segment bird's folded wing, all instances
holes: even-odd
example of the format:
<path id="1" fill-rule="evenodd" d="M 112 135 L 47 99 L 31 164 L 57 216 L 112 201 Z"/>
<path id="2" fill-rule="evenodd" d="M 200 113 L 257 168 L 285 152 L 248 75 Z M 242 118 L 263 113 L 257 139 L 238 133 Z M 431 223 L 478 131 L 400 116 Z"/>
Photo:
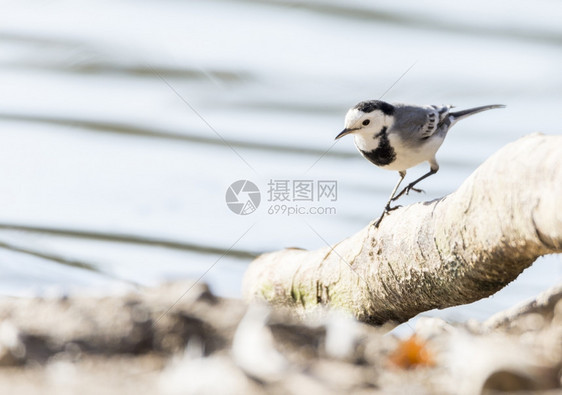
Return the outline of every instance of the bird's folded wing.
<path id="1" fill-rule="evenodd" d="M 400 131 L 403 137 L 414 139 L 426 139 L 432 136 L 437 131 L 442 119 L 448 115 L 448 107 L 444 106 L 413 106 L 403 105 L 401 106 L 396 106 L 395 121 L 393 128 Z"/>

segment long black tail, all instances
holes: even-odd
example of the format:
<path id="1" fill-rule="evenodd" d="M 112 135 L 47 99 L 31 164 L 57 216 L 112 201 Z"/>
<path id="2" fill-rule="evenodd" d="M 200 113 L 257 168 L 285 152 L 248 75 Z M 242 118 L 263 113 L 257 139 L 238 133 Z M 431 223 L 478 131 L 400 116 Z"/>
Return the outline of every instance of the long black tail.
<path id="1" fill-rule="evenodd" d="M 451 123 L 455 123 L 460 120 L 480 112 L 492 109 L 500 108 L 504 108 L 507 106 L 499 104 L 489 105 L 477 107 L 460 111 L 450 112 L 449 117 Z"/>

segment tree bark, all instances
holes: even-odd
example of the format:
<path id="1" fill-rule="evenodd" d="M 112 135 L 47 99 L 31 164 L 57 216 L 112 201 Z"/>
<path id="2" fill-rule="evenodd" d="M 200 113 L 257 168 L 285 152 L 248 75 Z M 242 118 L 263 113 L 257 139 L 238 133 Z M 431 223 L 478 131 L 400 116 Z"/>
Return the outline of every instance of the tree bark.
<path id="1" fill-rule="evenodd" d="M 364 322 L 379 324 L 389 321 L 403 322 L 423 311 L 469 303 L 493 294 L 515 279 L 520 273 L 542 255 L 562 252 L 562 137 L 533 134 L 508 145 L 487 160 L 453 193 L 440 199 L 418 203 L 395 210 L 385 217 L 378 229 L 371 223 L 358 233 L 332 246 L 314 251 L 287 249 L 262 255 L 251 263 L 244 278 L 243 290 L 246 300 L 264 300 L 274 305 L 287 306 L 302 314 L 321 305 L 347 310 Z"/>

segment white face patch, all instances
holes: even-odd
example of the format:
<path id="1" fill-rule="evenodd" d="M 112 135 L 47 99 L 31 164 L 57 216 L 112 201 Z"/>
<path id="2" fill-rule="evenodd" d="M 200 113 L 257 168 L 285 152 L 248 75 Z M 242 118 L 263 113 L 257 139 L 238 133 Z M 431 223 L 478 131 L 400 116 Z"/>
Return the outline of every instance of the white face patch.
<path id="1" fill-rule="evenodd" d="M 345 128 L 350 128 L 348 129 L 359 127 L 361 118 L 365 115 L 365 114 L 357 109 L 353 108 L 347 112 L 347 113 L 345 117 Z"/>
<path id="2" fill-rule="evenodd" d="M 347 113 L 345 117 L 345 128 L 350 129 L 360 129 L 362 130 L 379 129 L 384 125 L 385 115 L 379 110 L 375 110 L 370 113 L 365 113 L 355 108 L 351 108 Z M 367 119 L 370 121 L 369 125 L 363 125 L 362 122 Z"/>

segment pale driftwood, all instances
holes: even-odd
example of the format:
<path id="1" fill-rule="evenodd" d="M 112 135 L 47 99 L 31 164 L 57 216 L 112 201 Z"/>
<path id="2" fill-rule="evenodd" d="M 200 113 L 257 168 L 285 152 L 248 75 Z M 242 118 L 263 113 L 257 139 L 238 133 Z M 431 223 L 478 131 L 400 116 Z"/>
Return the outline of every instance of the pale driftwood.
<path id="1" fill-rule="evenodd" d="M 562 252 L 562 136 L 548 136 L 533 134 L 508 145 L 492 156 L 469 177 L 456 192 L 438 200 L 417 203 L 391 212 L 382 222 L 378 229 L 371 224 L 358 233 L 333 246 L 314 251 L 288 249 L 262 255 L 252 262 L 244 278 L 243 290 L 246 300 L 264 300 L 275 305 L 288 306 L 301 313 L 322 304 L 347 310 L 363 321 L 378 324 L 388 321 L 403 322 L 423 311 L 469 303 L 491 295 L 513 280 L 541 255 Z"/>

